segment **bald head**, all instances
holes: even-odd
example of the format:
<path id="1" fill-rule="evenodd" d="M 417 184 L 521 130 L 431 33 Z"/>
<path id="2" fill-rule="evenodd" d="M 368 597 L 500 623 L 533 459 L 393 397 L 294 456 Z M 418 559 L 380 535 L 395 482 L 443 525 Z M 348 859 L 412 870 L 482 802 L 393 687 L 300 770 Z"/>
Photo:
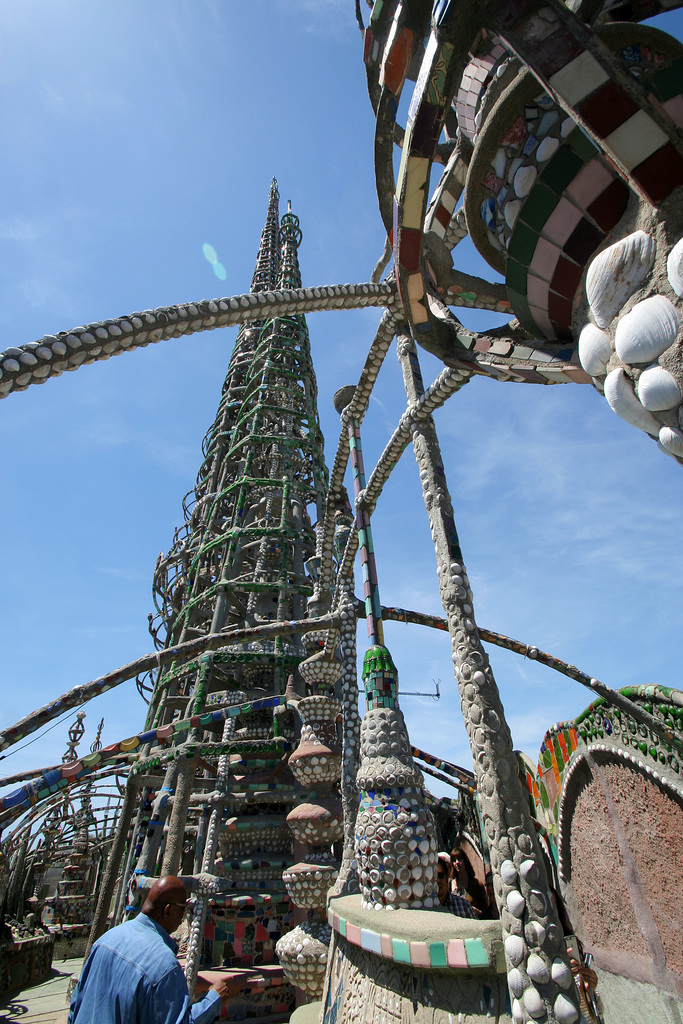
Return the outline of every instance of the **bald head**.
<path id="1" fill-rule="evenodd" d="M 149 891 L 142 908 L 143 913 L 165 929 L 170 934 L 178 928 L 185 913 L 187 896 L 185 887 L 182 881 L 175 876 L 163 876 L 156 881 Z"/>

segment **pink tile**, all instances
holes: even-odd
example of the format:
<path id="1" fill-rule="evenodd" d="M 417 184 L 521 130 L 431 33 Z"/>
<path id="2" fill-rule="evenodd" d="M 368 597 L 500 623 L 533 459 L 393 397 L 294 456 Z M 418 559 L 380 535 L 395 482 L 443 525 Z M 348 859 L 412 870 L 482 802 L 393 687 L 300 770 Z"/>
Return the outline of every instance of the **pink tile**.
<path id="1" fill-rule="evenodd" d="M 549 288 L 549 283 L 540 278 L 530 274 L 527 278 L 527 298 L 530 303 L 542 309 L 547 309 Z"/>
<path id="2" fill-rule="evenodd" d="M 381 934 L 381 946 L 382 956 L 389 959 L 393 959 L 393 953 L 391 937 L 385 934 Z"/>
<path id="3" fill-rule="evenodd" d="M 346 937 L 349 942 L 357 946 L 361 945 L 360 932 L 361 930 L 359 926 L 354 925 L 347 921 L 346 930 Z"/>
<path id="4" fill-rule="evenodd" d="M 671 118 L 681 127 L 683 127 L 683 95 L 679 94 L 664 102 L 663 106 Z"/>
<path id="5" fill-rule="evenodd" d="M 339 932 L 339 917 L 337 914 L 333 914 L 332 927 L 335 932 Z"/>
<path id="6" fill-rule="evenodd" d="M 567 190 L 569 195 L 585 210 L 611 183 L 613 178 L 607 169 L 599 160 L 595 159 L 589 162 L 576 177 Z"/>
<path id="7" fill-rule="evenodd" d="M 562 247 L 582 218 L 582 212 L 565 198 L 562 198 L 544 226 L 543 232 Z"/>
<path id="8" fill-rule="evenodd" d="M 565 370 L 566 375 L 576 382 L 579 383 L 586 383 L 588 384 L 592 383 L 592 378 L 581 368 L 577 366 L 567 366 Z"/>
<path id="9" fill-rule="evenodd" d="M 453 939 L 448 942 L 447 953 L 448 965 L 451 967 L 468 967 L 465 950 L 464 941 L 460 939 Z"/>
<path id="10" fill-rule="evenodd" d="M 532 273 L 549 281 L 552 279 L 561 251 L 559 247 L 540 237 L 529 268 Z"/>
<path id="11" fill-rule="evenodd" d="M 429 947 L 427 943 L 421 942 L 410 942 L 410 952 L 411 964 L 414 966 L 420 966 L 429 968 L 431 964 L 429 953 Z"/>
<path id="12" fill-rule="evenodd" d="M 531 304 L 530 303 L 529 308 L 531 315 L 545 338 L 552 340 L 556 340 L 556 333 L 548 317 L 547 308 L 540 308 Z"/>

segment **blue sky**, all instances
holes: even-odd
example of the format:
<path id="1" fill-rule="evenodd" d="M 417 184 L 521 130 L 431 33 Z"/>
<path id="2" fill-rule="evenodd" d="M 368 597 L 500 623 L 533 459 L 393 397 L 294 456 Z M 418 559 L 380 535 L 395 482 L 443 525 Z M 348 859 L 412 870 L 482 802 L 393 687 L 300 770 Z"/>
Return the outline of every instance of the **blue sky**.
<path id="1" fill-rule="evenodd" d="M 273 174 L 279 181 L 282 210 L 290 198 L 305 235 L 300 254 L 304 285 L 367 280 L 383 246 L 372 167 L 373 124 L 352 0 L 117 0 L 117 4 L 79 0 L 26 0 L 0 6 L 0 196 L 0 349 L 101 318 L 171 303 L 247 291 Z M 181 518 L 181 496 L 194 485 L 202 438 L 214 415 L 235 334 L 234 328 L 168 341 L 69 373 L 0 402 L 0 550 L 4 584 L 0 597 L 2 723 L 4 727 L 60 693 L 151 650 L 147 626 L 153 567 Z M 679 685 L 682 654 L 679 602 L 683 562 L 678 521 L 683 497 L 683 473 L 643 435 L 617 418 L 589 386 L 534 387 L 475 380 L 435 417 L 480 625 L 538 645 L 616 687 L 644 682 Z M 440 613 L 434 557 L 414 459 L 409 448 L 385 490 L 373 522 L 382 603 Z M 405 698 L 403 705 L 414 744 L 467 766 L 471 765 L 445 634 L 390 623 L 385 630 L 405 690 L 427 691 L 440 678 L 443 699 Z M 546 727 L 583 710 L 590 695 L 578 685 L 512 654 L 490 651 L 516 745 L 535 758 Z M 308 321 L 318 381 L 320 415 L 331 464 L 340 427 L 330 399 L 338 386 L 356 381 L 379 317 L 377 310 L 311 315 Z M 363 429 L 366 468 L 372 467 L 405 406 L 400 373 L 394 350 L 386 359 Z M 140 730 L 144 709 L 132 681 L 87 707 L 87 745 L 103 713 L 105 744 Z M 0 764 L 4 774 L 61 760 L 67 727 L 63 725 Z M 227 271 L 220 282 L 201 252 L 209 242 Z M 440 372 L 435 358 L 420 353 L 426 381 Z M 472 271 L 474 255 L 459 248 L 455 264 Z M 680 36 L 681 17 L 662 23 Z"/>

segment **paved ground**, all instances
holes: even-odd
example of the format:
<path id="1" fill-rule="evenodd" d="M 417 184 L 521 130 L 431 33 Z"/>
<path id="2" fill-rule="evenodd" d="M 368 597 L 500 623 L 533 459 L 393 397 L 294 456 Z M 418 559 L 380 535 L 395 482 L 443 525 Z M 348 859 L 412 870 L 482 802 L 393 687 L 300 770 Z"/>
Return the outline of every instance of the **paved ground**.
<path id="1" fill-rule="evenodd" d="M 50 976 L 44 983 L 28 988 L 8 993 L 0 999 L 0 1023 L 5 1024 L 66 1024 L 68 1008 L 67 1000 L 67 991 L 71 977 L 79 972 L 82 962 L 82 958 L 54 961 Z"/>

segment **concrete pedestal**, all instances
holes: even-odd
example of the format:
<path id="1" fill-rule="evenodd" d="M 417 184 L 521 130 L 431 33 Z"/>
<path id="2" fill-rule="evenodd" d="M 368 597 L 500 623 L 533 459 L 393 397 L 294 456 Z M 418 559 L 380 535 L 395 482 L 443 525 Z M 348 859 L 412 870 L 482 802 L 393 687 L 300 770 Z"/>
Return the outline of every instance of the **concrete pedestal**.
<path id="1" fill-rule="evenodd" d="M 322 1024 L 385 1021 L 389 1024 L 451 1024 L 455 1019 L 461 1024 L 511 1024 L 500 924 L 496 921 L 477 921 L 456 917 L 445 910 L 364 910 L 359 896 L 344 896 L 329 901 L 328 916 L 333 933 L 321 1018 Z"/>

